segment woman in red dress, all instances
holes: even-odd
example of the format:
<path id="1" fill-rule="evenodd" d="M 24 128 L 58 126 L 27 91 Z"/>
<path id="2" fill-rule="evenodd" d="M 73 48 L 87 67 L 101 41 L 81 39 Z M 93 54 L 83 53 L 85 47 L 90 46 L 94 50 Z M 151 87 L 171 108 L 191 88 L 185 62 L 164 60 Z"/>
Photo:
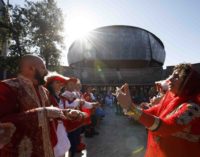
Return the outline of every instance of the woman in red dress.
<path id="1" fill-rule="evenodd" d="M 156 105 L 146 110 L 142 110 L 136 107 L 131 101 L 130 93 L 127 84 L 123 85 L 121 88 L 116 91 L 118 101 L 123 108 L 127 109 L 127 113 L 132 116 L 142 124 L 148 129 L 148 135 L 147 148 L 145 156 L 146 157 L 200 157 L 200 150 L 199 152 L 200 145 L 200 77 L 198 73 L 194 70 L 190 64 L 180 64 L 175 66 L 174 70 L 172 74 L 168 79 L 169 83 L 169 90 L 158 105 Z"/>

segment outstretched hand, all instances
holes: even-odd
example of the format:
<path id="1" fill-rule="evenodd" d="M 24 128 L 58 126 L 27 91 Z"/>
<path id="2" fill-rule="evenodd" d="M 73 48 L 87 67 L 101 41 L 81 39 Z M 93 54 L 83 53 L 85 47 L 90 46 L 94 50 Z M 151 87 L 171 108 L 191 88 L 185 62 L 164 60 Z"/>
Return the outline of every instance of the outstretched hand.
<path id="1" fill-rule="evenodd" d="M 93 102 L 92 104 L 94 108 L 102 107 L 100 106 L 102 105 L 98 102 Z"/>
<path id="2" fill-rule="evenodd" d="M 72 120 L 80 120 L 86 117 L 85 113 L 78 110 L 72 109 L 63 109 L 63 111 L 65 115 L 67 118 L 67 119 Z"/>
<path id="3" fill-rule="evenodd" d="M 57 118 L 66 119 L 66 118 L 62 110 L 63 109 L 60 109 L 56 107 L 45 107 L 45 109 L 47 113 L 47 117 L 50 118 L 54 118 L 52 119 Z"/>
<path id="4" fill-rule="evenodd" d="M 116 97 L 121 107 L 125 109 L 129 109 L 132 103 L 131 97 L 128 84 L 126 83 L 120 88 L 117 87 L 116 90 Z"/>

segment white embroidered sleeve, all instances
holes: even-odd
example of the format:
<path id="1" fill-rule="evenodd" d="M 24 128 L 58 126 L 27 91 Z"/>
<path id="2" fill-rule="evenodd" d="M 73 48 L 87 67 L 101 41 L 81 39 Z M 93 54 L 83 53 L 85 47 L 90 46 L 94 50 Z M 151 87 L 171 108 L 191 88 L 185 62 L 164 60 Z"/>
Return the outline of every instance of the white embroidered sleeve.
<path id="1" fill-rule="evenodd" d="M 93 104 L 90 102 L 85 101 L 83 107 L 89 109 L 93 108 Z"/>
<path id="2" fill-rule="evenodd" d="M 198 104 L 193 103 L 189 103 L 187 104 L 186 105 L 186 110 L 181 114 L 180 115 L 176 120 L 177 124 L 183 125 L 187 125 L 188 124 L 194 119 L 200 117 L 200 105 Z"/>

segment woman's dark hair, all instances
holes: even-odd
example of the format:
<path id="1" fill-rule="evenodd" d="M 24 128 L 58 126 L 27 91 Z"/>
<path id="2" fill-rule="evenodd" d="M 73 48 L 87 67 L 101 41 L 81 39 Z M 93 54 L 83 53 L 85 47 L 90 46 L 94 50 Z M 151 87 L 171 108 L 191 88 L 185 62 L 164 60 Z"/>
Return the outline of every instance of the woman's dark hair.
<path id="1" fill-rule="evenodd" d="M 178 96 L 183 95 L 195 95 L 193 94 L 198 93 L 199 89 L 198 88 L 200 84 L 198 83 L 199 78 L 199 74 L 193 69 L 191 64 L 184 63 L 180 64 L 179 64 L 174 67 L 174 70 L 178 71 L 179 77 L 183 79 L 183 80 L 180 87 Z"/>
<path id="2" fill-rule="evenodd" d="M 176 71 L 174 70 L 178 71 L 180 79 L 181 78 L 183 78 L 184 81 L 187 77 L 188 75 L 189 77 L 190 72 L 191 74 L 192 68 L 191 64 L 186 63 L 182 63 L 177 65 L 176 65 L 173 70 Z"/>
<path id="3" fill-rule="evenodd" d="M 55 98 L 57 102 L 59 102 L 59 98 L 58 98 L 54 89 L 53 90 L 53 86 L 52 86 L 54 81 L 53 81 L 46 86 L 46 87 L 51 95 L 55 97 L 53 98 Z"/>

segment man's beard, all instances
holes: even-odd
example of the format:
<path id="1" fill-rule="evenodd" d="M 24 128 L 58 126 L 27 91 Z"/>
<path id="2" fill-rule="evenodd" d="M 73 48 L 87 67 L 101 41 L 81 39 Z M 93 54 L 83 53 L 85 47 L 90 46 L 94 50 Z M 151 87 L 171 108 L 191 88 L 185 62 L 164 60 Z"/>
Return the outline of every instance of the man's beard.
<path id="1" fill-rule="evenodd" d="M 38 82 L 38 85 L 44 85 L 45 83 L 44 76 L 41 76 L 41 75 L 37 69 L 36 68 L 35 74 L 35 78 Z"/>

